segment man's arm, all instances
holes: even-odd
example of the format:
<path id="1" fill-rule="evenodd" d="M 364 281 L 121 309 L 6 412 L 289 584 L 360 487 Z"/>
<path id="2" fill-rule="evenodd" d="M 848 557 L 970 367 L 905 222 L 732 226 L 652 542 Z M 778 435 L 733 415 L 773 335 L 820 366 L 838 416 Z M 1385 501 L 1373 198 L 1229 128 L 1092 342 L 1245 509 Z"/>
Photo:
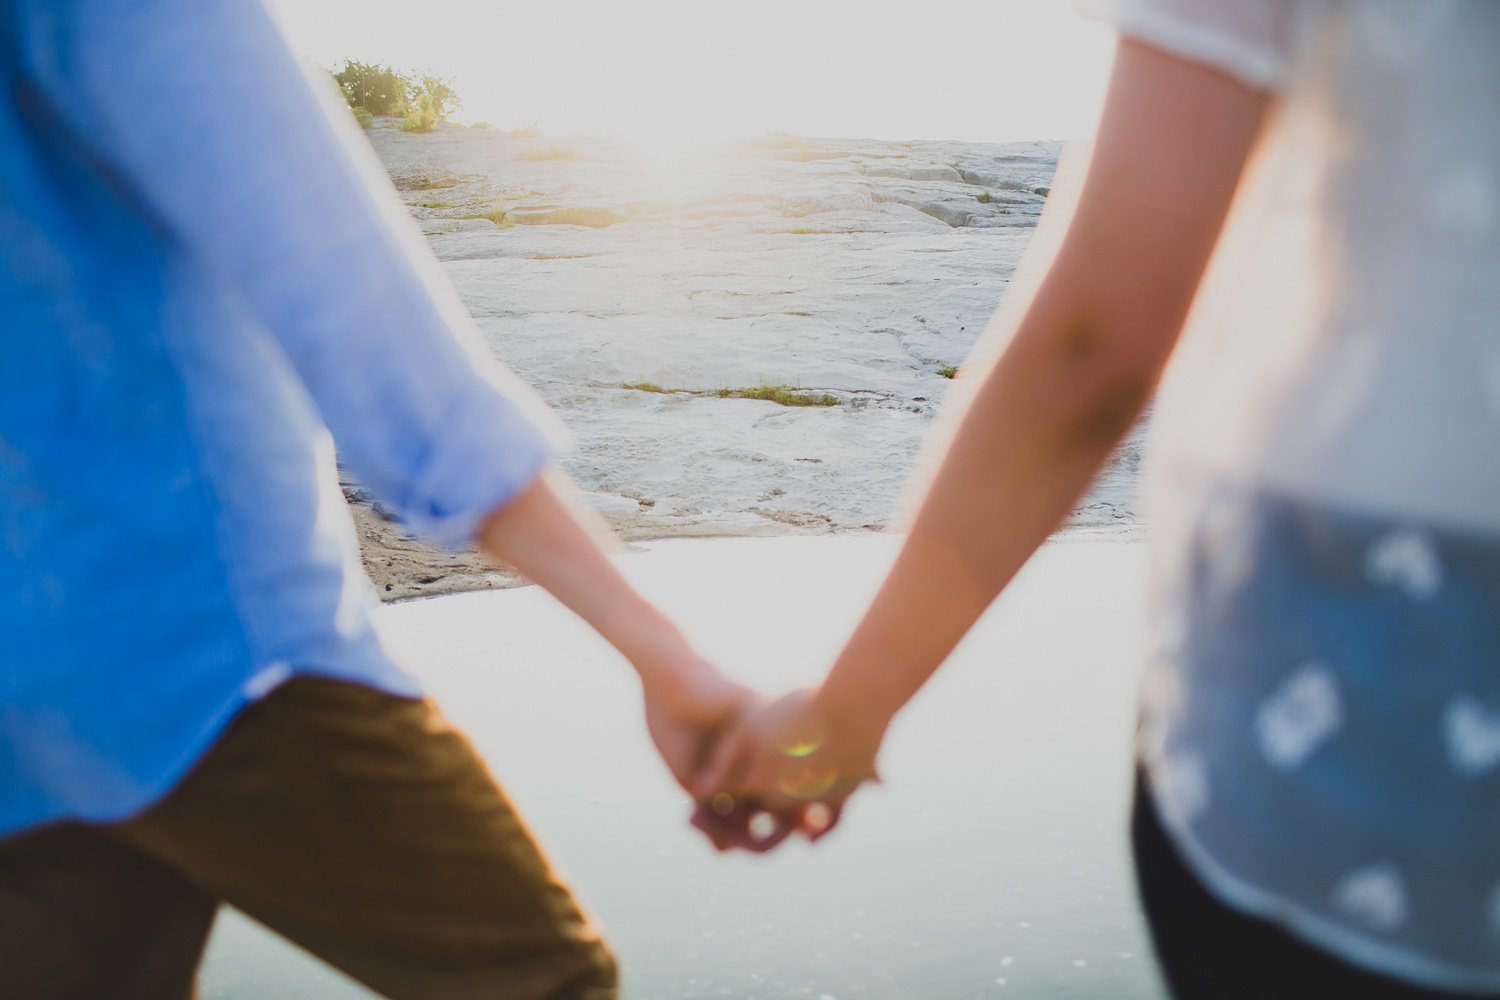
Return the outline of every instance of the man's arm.
<path id="1" fill-rule="evenodd" d="M 1055 530 L 1147 401 L 1178 335 L 1230 204 L 1266 106 L 1266 98 L 1227 76 L 1133 42 L 1120 43 L 1105 110 L 1078 202 L 1041 280 L 1027 298 L 1005 303 L 988 333 L 995 361 L 964 374 L 979 384 L 943 456 L 896 563 L 821 687 L 780 702 L 727 739 L 698 788 L 701 795 L 718 788 L 752 791 L 785 809 L 800 790 L 837 807 L 858 782 L 874 774 L 874 755 L 892 717 L 921 686 L 1038 546 Z"/>
<path id="2" fill-rule="evenodd" d="M 750 691 L 726 679 L 694 650 L 673 622 L 635 590 L 605 553 L 597 538 L 609 529 L 587 523 L 588 512 L 577 511 L 564 501 L 551 476 L 544 473 L 512 500 L 486 517 L 477 536 L 481 548 L 536 582 L 592 626 L 631 662 L 640 676 L 645 694 L 647 723 L 655 743 L 677 780 L 686 786 L 697 769 L 705 765 L 705 751 L 756 698 Z"/>
<path id="3" fill-rule="evenodd" d="M 189 259 L 235 292 L 277 340 L 337 442 L 340 459 L 381 502 L 400 510 L 413 530 L 445 544 L 467 543 L 486 514 L 532 480 L 554 451 L 540 430 L 555 422 L 525 385 L 501 369 L 481 346 L 478 331 L 329 80 L 308 78 L 259 0 L 136 0 L 77 0 L 49 52 L 35 67 L 44 91 L 55 96 L 59 120 L 115 170 L 156 222 L 187 250 Z"/>
<path id="4" fill-rule="evenodd" d="M 486 550 L 523 571 L 584 617 L 629 658 L 643 677 L 651 731 L 678 780 L 686 780 L 704 746 L 752 696 L 697 657 L 679 631 L 624 580 L 589 530 L 540 473 L 552 452 L 539 426 L 551 420 L 526 387 L 484 355 L 469 317 L 345 110 L 328 104 L 302 72 L 259 0 L 147 0 L 129 4 L 84 0 L 39 71 L 80 141 L 90 142 L 198 263 L 239 293 L 281 345 L 336 439 L 340 456 L 365 486 L 401 511 L 414 528 L 447 544 L 477 539 Z"/>

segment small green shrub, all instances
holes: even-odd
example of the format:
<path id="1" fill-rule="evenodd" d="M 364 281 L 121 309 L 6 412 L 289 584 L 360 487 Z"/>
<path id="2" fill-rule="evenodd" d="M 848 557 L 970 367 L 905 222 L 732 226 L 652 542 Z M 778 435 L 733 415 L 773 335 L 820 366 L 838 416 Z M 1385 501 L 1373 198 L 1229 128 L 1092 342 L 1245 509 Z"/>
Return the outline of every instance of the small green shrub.
<path id="1" fill-rule="evenodd" d="M 432 113 L 438 121 L 448 122 L 450 114 L 457 112 L 462 105 L 462 100 L 453 88 L 451 81 L 432 74 L 423 74 L 414 88 L 414 96 L 426 99 Z"/>
<path id="2" fill-rule="evenodd" d="M 992 193 L 987 190 L 985 190 L 975 197 L 977 201 L 983 203 L 988 204 L 996 200 Z"/>
<path id="3" fill-rule="evenodd" d="M 631 383 L 625 383 L 622 388 L 651 393 L 668 393 L 670 391 L 655 383 L 646 381 Z"/>
<path id="4" fill-rule="evenodd" d="M 411 78 L 385 65 L 369 64 L 346 59 L 343 68 L 332 74 L 343 93 L 351 108 L 365 108 L 370 115 L 399 115 L 405 112 L 413 82 Z"/>
<path id="5" fill-rule="evenodd" d="M 397 124 L 398 129 L 411 132 L 428 133 L 435 131 L 439 118 L 434 109 L 434 103 L 430 95 L 420 93 L 407 108 L 404 121 Z"/>
<path id="6" fill-rule="evenodd" d="M 959 370 L 958 366 L 947 364 L 941 364 L 936 371 L 942 378 L 951 379 L 955 378 Z"/>
<path id="7" fill-rule="evenodd" d="M 404 116 L 406 120 L 397 126 L 407 131 L 432 132 L 439 122 L 447 122 L 449 115 L 457 111 L 462 103 L 450 80 L 429 73 L 416 78 L 380 64 L 368 64 L 346 58 L 342 68 L 331 73 L 363 127 L 368 127 L 373 116 Z"/>
<path id="8" fill-rule="evenodd" d="M 361 128 L 368 129 L 372 126 L 373 116 L 371 112 L 362 106 L 352 106 L 352 111 Z"/>
<path id="9" fill-rule="evenodd" d="M 456 206 L 446 201 L 439 200 L 430 202 L 422 203 L 420 207 L 430 209 L 452 208 Z"/>
<path id="10" fill-rule="evenodd" d="M 471 124 L 469 127 L 473 129 L 482 130 L 493 130 L 495 127 L 486 121 L 479 121 Z"/>
<path id="11" fill-rule="evenodd" d="M 536 138 L 542 135 L 539 125 L 539 119 L 510 130 L 510 136 L 518 138 Z"/>

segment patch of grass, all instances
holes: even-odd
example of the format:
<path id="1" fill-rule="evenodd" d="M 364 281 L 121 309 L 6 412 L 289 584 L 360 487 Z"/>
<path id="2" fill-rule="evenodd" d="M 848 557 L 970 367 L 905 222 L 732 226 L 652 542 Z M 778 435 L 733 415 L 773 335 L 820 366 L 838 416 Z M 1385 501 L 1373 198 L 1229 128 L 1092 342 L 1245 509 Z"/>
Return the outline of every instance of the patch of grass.
<path id="1" fill-rule="evenodd" d="M 955 378 L 959 370 L 959 366 L 948 364 L 941 364 L 936 371 L 942 378 L 951 379 Z"/>
<path id="2" fill-rule="evenodd" d="M 438 201 L 426 202 L 421 204 L 420 207 L 430 209 L 450 208 L 455 207 L 452 203 L 440 200 Z"/>
<path id="3" fill-rule="evenodd" d="M 604 228 L 626 220 L 626 216 L 606 209 L 583 207 L 569 205 L 553 209 L 542 209 L 520 212 L 515 218 L 516 222 L 526 225 L 573 225 L 597 228 Z"/>
<path id="4" fill-rule="evenodd" d="M 802 235 L 813 234 L 828 234 L 829 231 L 810 228 L 794 228 L 783 232 L 790 234 Z"/>
<path id="5" fill-rule="evenodd" d="M 538 144 L 518 152 L 518 159 L 525 160 L 574 160 L 582 158 L 576 151 L 570 148 L 547 144 Z"/>
<path id="6" fill-rule="evenodd" d="M 714 391 L 712 395 L 722 398 L 739 398 L 769 401 L 791 407 L 824 406 L 839 406 L 839 400 L 830 394 L 804 393 L 786 385 L 773 386 L 763 382 L 759 387 L 735 389 L 726 388 Z"/>
<path id="7" fill-rule="evenodd" d="M 985 190 L 975 197 L 978 202 L 988 204 L 996 200 L 993 194 L 989 191 Z"/>
<path id="8" fill-rule="evenodd" d="M 755 387 L 741 388 L 724 388 L 713 390 L 668 389 L 654 382 L 640 381 L 622 384 L 621 388 L 645 392 L 665 394 L 683 392 L 691 395 L 724 398 L 754 399 L 773 402 L 790 407 L 828 407 L 840 405 L 839 400 L 830 394 L 803 392 L 788 385 L 772 385 L 765 383 Z"/>
<path id="9" fill-rule="evenodd" d="M 471 124 L 469 127 L 478 130 L 494 130 L 494 126 L 486 121 L 478 121 Z"/>
<path id="10" fill-rule="evenodd" d="M 536 138 L 541 136 L 541 130 L 539 126 L 539 120 L 535 120 L 510 130 L 510 136 L 518 138 Z"/>
<path id="11" fill-rule="evenodd" d="M 505 207 L 503 200 L 496 199 L 489 211 L 469 214 L 462 217 L 469 219 L 477 218 L 491 221 L 501 228 L 510 228 L 516 224 L 515 219 L 511 217 Z"/>
<path id="12" fill-rule="evenodd" d="M 355 105 L 351 109 L 354 115 L 361 128 L 366 129 L 371 128 L 373 123 L 373 116 L 371 112 L 362 106 Z"/>

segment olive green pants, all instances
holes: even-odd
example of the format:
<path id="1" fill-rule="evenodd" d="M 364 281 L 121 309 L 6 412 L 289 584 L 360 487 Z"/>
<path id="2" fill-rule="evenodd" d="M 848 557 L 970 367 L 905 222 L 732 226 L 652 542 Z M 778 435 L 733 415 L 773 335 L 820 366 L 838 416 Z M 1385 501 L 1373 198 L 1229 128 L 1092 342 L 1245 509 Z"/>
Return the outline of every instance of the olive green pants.
<path id="1" fill-rule="evenodd" d="M 193 995 L 196 971 L 218 905 L 226 901 L 388 997 L 507 1000 L 607 1000 L 617 995 L 613 957 L 579 910 L 469 743 L 427 702 L 399 698 L 352 683 L 297 677 L 244 710 L 173 792 L 134 819 L 111 825 L 57 824 L 0 839 L 0 998 L 179 1000 Z"/>

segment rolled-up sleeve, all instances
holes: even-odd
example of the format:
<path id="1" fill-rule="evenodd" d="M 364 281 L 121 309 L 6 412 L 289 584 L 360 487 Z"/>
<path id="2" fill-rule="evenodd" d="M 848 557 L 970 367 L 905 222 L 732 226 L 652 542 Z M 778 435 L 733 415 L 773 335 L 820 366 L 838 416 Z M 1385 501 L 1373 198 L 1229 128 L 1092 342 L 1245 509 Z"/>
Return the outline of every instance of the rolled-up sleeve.
<path id="1" fill-rule="evenodd" d="M 529 389 L 482 350 L 477 330 L 335 92 L 305 75 L 267 11 L 255 0 L 77 0 L 51 48 L 56 63 L 35 68 L 64 99 L 62 109 L 180 241 L 238 293 L 283 346 L 333 434 L 342 460 L 375 496 L 401 511 L 412 529 L 450 545 L 469 539 L 486 513 L 507 502 L 531 482 L 562 442 L 561 427 Z"/>
<path id="2" fill-rule="evenodd" d="M 1109 23 L 1123 36 L 1132 38 L 1189 61 L 1200 63 L 1228 73 L 1255 90 L 1279 90 L 1285 82 L 1290 69 L 1297 14 L 1296 0 L 1078 0 L 1076 6 L 1080 13 Z"/>

